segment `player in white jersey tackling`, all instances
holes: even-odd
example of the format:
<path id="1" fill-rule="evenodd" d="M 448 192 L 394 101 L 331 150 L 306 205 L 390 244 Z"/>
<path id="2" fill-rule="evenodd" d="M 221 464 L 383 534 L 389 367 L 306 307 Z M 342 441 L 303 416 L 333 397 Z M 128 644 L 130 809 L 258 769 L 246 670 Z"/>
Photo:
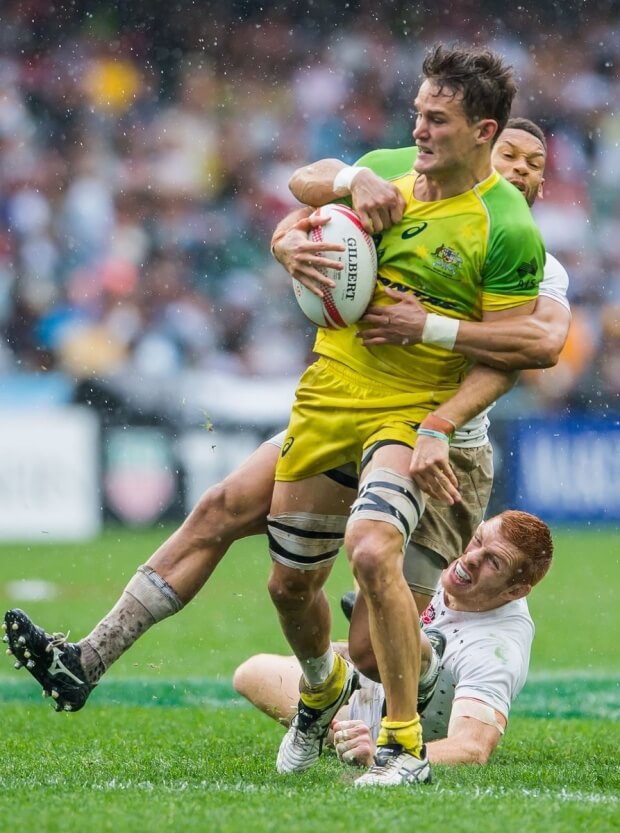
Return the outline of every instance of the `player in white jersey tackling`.
<path id="1" fill-rule="evenodd" d="M 548 527 L 538 518 L 525 512 L 507 511 L 482 523 L 459 559 L 442 572 L 438 589 L 420 619 L 424 628 L 432 629 L 446 640 L 440 668 L 424 707 L 419 706 L 430 762 L 443 764 L 486 763 L 504 734 L 511 705 L 526 681 L 534 627 L 525 598 L 551 566 L 553 545 Z M 263 712 L 287 725 L 297 708 L 300 667 L 294 657 L 257 654 L 237 669 L 234 679 L 235 688 Z M 370 766 L 381 721 L 383 687 L 362 676 L 361 688 L 353 694 L 348 704 L 336 717 L 331 740 L 342 761 L 361 766 Z M 423 638 L 423 667 L 429 663 L 432 648 Z"/>

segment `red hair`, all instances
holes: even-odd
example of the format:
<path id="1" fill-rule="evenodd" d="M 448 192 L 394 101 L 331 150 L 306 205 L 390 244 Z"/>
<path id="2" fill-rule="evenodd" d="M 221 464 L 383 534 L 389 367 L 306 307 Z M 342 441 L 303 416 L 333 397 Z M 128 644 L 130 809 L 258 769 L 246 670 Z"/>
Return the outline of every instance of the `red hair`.
<path id="1" fill-rule="evenodd" d="M 545 576 L 551 565 L 553 553 L 553 543 L 550 530 L 546 523 L 536 516 L 526 512 L 515 510 L 509 510 L 499 514 L 501 535 L 510 543 L 517 547 L 524 556 L 516 570 L 514 578 L 517 584 L 528 584 L 533 587 Z"/>

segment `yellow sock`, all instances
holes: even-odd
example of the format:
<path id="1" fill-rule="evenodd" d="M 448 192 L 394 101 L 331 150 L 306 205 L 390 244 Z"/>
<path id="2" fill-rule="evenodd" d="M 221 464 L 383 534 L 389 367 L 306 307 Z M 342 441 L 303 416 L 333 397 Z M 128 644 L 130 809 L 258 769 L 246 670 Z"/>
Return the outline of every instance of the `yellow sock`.
<path id="1" fill-rule="evenodd" d="M 404 722 L 400 721 L 389 721 L 384 717 L 381 722 L 381 728 L 377 740 L 377 746 L 382 746 L 395 744 L 399 744 L 406 751 L 418 758 L 420 757 L 423 742 L 422 735 L 422 729 L 419 714 L 413 720 Z"/>
<path id="2" fill-rule="evenodd" d="M 310 708 L 319 709 L 325 708 L 335 701 L 340 694 L 344 685 L 347 669 L 346 663 L 340 655 L 336 654 L 333 668 L 326 680 L 319 686 L 313 688 L 309 688 L 302 679 L 302 687 L 300 696 L 303 703 Z"/>

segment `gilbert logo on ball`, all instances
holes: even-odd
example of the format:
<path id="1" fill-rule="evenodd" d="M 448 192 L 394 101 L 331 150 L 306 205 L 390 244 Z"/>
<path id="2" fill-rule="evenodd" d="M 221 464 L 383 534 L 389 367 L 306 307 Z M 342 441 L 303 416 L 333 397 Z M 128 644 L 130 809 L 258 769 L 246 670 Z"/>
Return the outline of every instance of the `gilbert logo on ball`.
<path id="1" fill-rule="evenodd" d="M 342 329 L 358 321 L 364 314 L 372 298 L 376 284 L 377 266 L 376 250 L 373 240 L 364 229 L 357 214 L 345 205 L 329 204 L 317 209 L 313 216 L 329 217 L 329 223 L 313 228 L 309 235 L 312 242 L 326 242 L 343 244 L 345 252 L 325 252 L 327 258 L 340 261 L 343 265 L 342 270 L 324 268 L 323 273 L 335 282 L 335 288 L 322 287 L 325 297 L 319 298 L 307 289 L 296 279 L 292 279 L 295 296 L 301 309 L 312 322 L 320 326 L 332 329 Z"/>

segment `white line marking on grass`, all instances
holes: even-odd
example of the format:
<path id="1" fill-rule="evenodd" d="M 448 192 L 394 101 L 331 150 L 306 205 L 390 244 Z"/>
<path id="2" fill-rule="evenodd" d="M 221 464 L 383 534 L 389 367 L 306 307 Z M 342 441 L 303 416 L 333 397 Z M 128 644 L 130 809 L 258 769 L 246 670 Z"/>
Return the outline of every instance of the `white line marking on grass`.
<path id="1" fill-rule="evenodd" d="M 456 789 L 439 787 L 436 792 L 442 794 L 459 796 L 468 794 L 476 798 L 494 798 L 521 797 L 569 802 L 616 805 L 620 803 L 620 796 L 597 793 L 587 793 L 580 791 L 571 791 L 564 788 L 556 790 L 549 788 L 538 789 L 520 788 L 508 788 L 501 786 L 490 785 L 484 788 L 478 787 L 467 787 Z"/>
<path id="2" fill-rule="evenodd" d="M 451 787 L 446 787 L 437 784 L 425 786 L 424 795 L 441 797 L 470 798 L 484 800 L 500 801 L 509 798 L 526 799 L 597 805 L 620 806 L 620 796 L 612 794 L 545 788 L 508 787 L 497 785 L 478 787 L 466 785 Z M 280 779 L 275 777 L 270 784 L 256 784 L 249 782 L 228 782 L 220 780 L 209 781 L 204 779 L 197 781 L 177 780 L 160 782 L 125 780 L 116 778 L 103 782 L 85 783 L 81 786 L 97 792 L 110 793 L 132 791 L 142 792 L 175 793 L 211 792 L 235 794 L 242 793 L 264 794 L 276 792 L 284 794 L 290 792 L 290 785 L 283 784 Z M 53 787 L 63 782 L 58 777 L 52 776 L 45 779 L 29 779 L 21 780 L 21 786 Z M 15 780 L 0 777 L 0 790 L 16 789 Z M 352 786 L 352 782 L 347 783 L 343 778 L 339 786 L 345 788 Z M 354 774 L 344 768 L 341 775 Z"/>
<path id="3" fill-rule="evenodd" d="M 483 788 L 466 786 L 457 788 L 425 787 L 425 794 L 450 797 L 499 800 L 509 798 L 523 798 L 572 803 L 615 806 L 620 804 L 620 796 L 569 790 L 563 788 L 555 790 L 548 788 L 544 789 L 510 788 L 491 785 Z M 148 781 L 135 782 L 116 779 L 107 782 L 90 784 L 90 789 L 102 792 L 112 792 L 132 790 L 143 792 L 150 792 L 154 791 L 172 793 L 185 792 L 252 793 L 270 793 L 277 789 L 278 781 L 274 778 L 273 783 L 260 785 L 246 782 L 234 783 L 202 780 L 198 782 L 178 781 L 155 783 Z M 346 788 L 349 784 L 341 784 Z"/>

